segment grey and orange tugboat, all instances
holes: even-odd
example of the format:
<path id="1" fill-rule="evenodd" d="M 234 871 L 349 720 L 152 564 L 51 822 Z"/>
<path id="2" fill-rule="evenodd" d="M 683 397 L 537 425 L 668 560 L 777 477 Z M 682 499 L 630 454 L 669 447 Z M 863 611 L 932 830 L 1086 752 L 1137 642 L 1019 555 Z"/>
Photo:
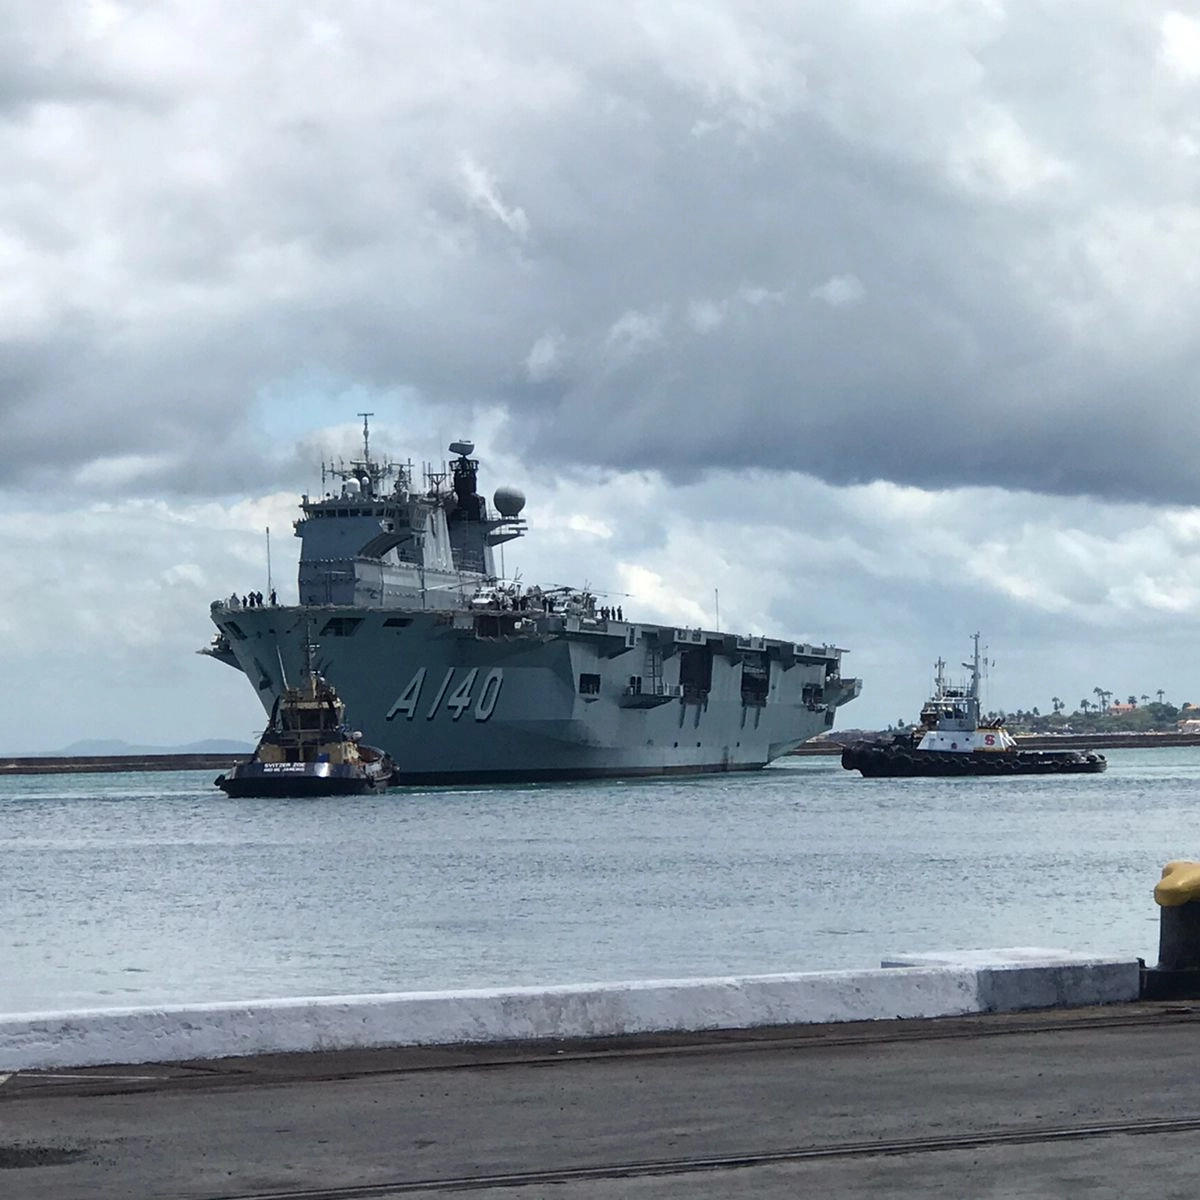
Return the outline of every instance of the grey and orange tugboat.
<path id="1" fill-rule="evenodd" d="M 924 704 L 916 730 L 898 735 L 891 741 L 858 741 L 843 749 L 842 766 L 868 777 L 943 776 L 982 776 L 1104 772 L 1108 763 L 1101 753 L 1078 751 L 1022 751 L 999 719 L 983 720 L 979 697 L 981 674 L 979 634 L 973 635 L 974 652 L 972 662 L 962 664 L 972 672 L 968 686 L 951 686 L 945 681 L 943 660 L 937 662 L 934 695 Z"/>
<path id="2" fill-rule="evenodd" d="M 312 668 L 310 660 L 298 686 L 284 688 L 275 701 L 266 727 L 250 760 L 232 767 L 213 782 L 231 797 L 315 797 L 357 795 L 385 790 L 392 780 L 396 765 L 383 750 L 361 743 L 362 734 L 351 730 L 345 720 L 345 707 L 332 685 Z"/>

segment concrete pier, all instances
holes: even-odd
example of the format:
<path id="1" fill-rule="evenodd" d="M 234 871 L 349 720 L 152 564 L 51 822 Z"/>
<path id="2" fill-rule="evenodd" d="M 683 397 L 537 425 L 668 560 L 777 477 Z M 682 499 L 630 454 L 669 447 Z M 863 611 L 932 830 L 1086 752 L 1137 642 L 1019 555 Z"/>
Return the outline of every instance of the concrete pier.
<path id="1" fill-rule="evenodd" d="M 1102 1176 L 1131 1196 L 1152 1152 L 1200 1144 L 1200 1087 L 1190 1087 L 1182 1105 L 1163 1085 L 1162 1061 L 1177 1081 L 1200 1077 L 1200 1045 L 1193 1010 L 1137 1006 L 1140 963 L 1034 948 L 894 956 L 880 970 L 272 1001 L 0 1017 L 0 1189 L 14 1200 L 110 1200 L 159 1195 L 207 1200 L 343 1200 L 470 1192 L 493 1196 L 587 1200 L 645 1197 L 928 1196 L 954 1178 L 954 1195 L 1063 1195 L 1032 1186 L 1045 1171 L 1087 1189 Z"/>
<path id="2" fill-rule="evenodd" d="M 682 980 L 659 980 L 486 990 L 269 1000 L 155 1008 L 130 1008 L 0 1017 L 0 1071 L 121 1063 L 166 1062 L 307 1051 L 504 1042 L 531 1039 L 594 1038 L 902 1018 L 919 1018 L 1133 1001 L 1139 996 L 1140 966 L 1137 960 L 1109 959 L 1038 947 L 896 956 L 879 969 Z"/>

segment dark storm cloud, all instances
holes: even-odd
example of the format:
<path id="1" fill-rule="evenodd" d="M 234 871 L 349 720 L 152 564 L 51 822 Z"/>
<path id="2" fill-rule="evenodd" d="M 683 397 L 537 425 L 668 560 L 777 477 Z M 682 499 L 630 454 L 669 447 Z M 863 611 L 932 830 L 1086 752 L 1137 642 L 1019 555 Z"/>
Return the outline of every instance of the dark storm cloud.
<path id="1" fill-rule="evenodd" d="M 1197 370 L 1196 174 L 1200 158 L 1195 27 L 1162 5 L 1024 4 L 801 5 L 712 3 L 676 8 L 648 4 L 610 15 L 603 5 L 398 5 L 382 14 L 317 3 L 259 8 L 95 5 L 83 16 L 26 17 L 0 51 L 13 68 L 0 92 L 0 362 L 8 436 L 0 451 L 0 482 L 87 470 L 97 459 L 145 458 L 123 487 L 218 492 L 294 478 L 300 422 L 265 443 L 254 424 L 261 396 L 326 378 L 329 420 L 345 420 L 338 394 L 413 392 L 437 415 L 505 405 L 510 447 L 547 462 L 659 468 L 674 474 L 753 465 L 812 473 L 835 483 L 883 478 L 926 486 L 987 484 L 1049 492 L 1197 501 L 1189 388 Z M 161 99 L 128 108 L 97 99 L 105 91 Z"/>

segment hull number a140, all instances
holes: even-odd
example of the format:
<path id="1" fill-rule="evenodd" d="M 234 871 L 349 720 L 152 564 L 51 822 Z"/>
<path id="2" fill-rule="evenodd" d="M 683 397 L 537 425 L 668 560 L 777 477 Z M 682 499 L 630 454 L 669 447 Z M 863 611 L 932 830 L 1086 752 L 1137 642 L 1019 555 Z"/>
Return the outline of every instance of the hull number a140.
<path id="1" fill-rule="evenodd" d="M 422 666 L 417 671 L 386 714 L 386 719 L 390 721 L 401 715 L 411 722 L 421 711 L 426 719 L 431 720 L 440 712 L 449 712 L 456 722 L 471 708 L 474 696 L 473 716 L 476 721 L 486 721 L 493 715 L 503 683 L 503 668 L 494 668 L 484 676 L 480 688 L 474 690 L 480 674 L 479 668 L 470 668 L 462 679 L 456 681 L 454 668 L 448 669 L 438 684 L 427 707 L 422 709 L 422 692 L 426 681 L 427 669 Z"/>

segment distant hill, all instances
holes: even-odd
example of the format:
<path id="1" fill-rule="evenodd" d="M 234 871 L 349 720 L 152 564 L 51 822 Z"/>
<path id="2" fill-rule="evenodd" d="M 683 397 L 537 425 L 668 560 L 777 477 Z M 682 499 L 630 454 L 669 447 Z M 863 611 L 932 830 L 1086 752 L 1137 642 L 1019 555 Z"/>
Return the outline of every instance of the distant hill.
<path id="1" fill-rule="evenodd" d="M 117 755 L 160 754 L 250 754 L 254 748 L 253 744 L 227 739 L 209 739 L 181 745 L 156 746 L 141 744 L 134 744 L 119 740 L 88 739 L 74 742 L 67 746 L 57 750 L 33 752 L 25 757 L 91 757 Z"/>

